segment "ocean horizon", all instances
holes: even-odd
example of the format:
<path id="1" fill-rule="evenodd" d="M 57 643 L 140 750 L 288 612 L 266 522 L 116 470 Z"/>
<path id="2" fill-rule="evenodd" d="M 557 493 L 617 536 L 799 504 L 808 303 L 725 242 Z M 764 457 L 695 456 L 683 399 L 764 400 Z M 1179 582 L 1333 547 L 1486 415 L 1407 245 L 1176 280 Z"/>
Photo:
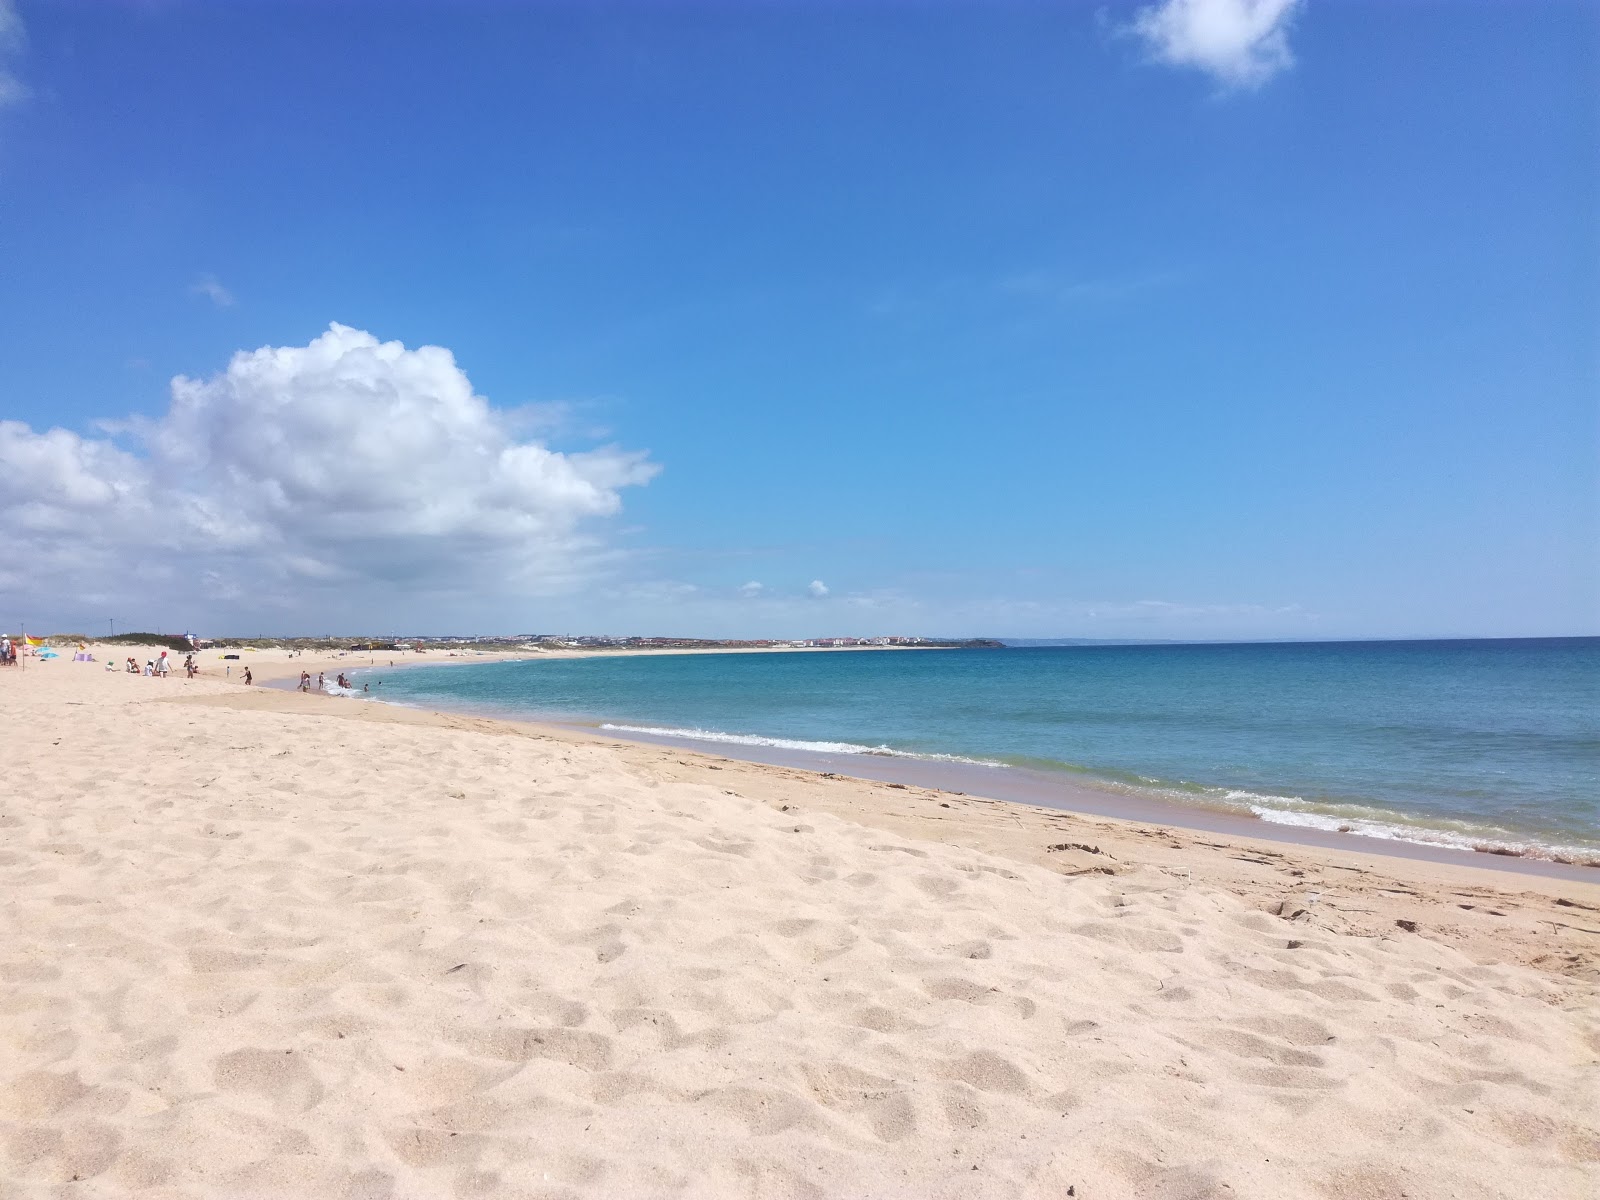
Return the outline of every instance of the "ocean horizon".
<path id="1" fill-rule="evenodd" d="M 1561 861 L 1600 862 L 1600 637 L 1360 642 L 1084 643 L 982 650 L 916 650 L 855 653 L 620 655 L 362 670 L 356 678 L 389 702 L 587 726 L 603 733 L 786 762 L 945 764 L 972 788 L 992 780 L 996 792 L 1091 789 L 1194 811 L 1254 818 L 1275 826 L 1456 850 L 1490 849 Z"/>

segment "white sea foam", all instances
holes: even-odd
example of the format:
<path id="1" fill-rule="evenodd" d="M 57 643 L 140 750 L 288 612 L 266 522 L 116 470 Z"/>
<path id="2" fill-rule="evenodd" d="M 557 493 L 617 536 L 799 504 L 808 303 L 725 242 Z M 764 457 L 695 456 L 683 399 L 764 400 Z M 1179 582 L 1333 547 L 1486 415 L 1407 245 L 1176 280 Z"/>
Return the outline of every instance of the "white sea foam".
<path id="1" fill-rule="evenodd" d="M 1559 855 L 1590 857 L 1593 851 L 1525 840 L 1502 828 L 1440 818 L 1426 821 L 1395 811 L 1355 804 L 1320 804 L 1295 796 L 1264 795 L 1232 788 L 1222 793 L 1221 799 L 1229 806 L 1245 809 L 1257 818 L 1273 824 L 1461 850 L 1492 847 L 1540 857 Z"/>
<path id="2" fill-rule="evenodd" d="M 885 746 L 874 747 L 855 743 L 832 741 L 813 741 L 740 734 L 695 728 L 689 729 L 606 723 L 599 727 L 606 731 L 634 733 L 648 736 L 714 743 L 793 750 L 822 754 L 874 756 L 957 763 L 997 768 L 1005 764 L 951 754 L 919 753 L 898 750 Z"/>
<path id="3" fill-rule="evenodd" d="M 1099 785 L 1110 791 L 1156 797 L 1181 806 L 1197 805 L 1246 814 L 1272 824 L 1467 851 L 1494 848 L 1534 858 L 1563 858 L 1586 862 L 1597 859 L 1594 846 L 1539 841 L 1500 827 L 1441 817 L 1424 818 L 1372 805 L 1310 801 L 1298 796 L 1255 793 L 1244 789 L 1178 787 L 1135 775 L 1138 785 L 1104 779 Z"/>

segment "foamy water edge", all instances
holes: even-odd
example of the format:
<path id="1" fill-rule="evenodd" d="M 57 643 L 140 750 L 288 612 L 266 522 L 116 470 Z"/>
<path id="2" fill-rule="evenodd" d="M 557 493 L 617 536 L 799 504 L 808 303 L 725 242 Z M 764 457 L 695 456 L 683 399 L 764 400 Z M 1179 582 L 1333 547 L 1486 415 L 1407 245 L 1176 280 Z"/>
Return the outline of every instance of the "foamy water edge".
<path id="1" fill-rule="evenodd" d="M 1156 798 L 1183 807 L 1203 807 L 1284 826 L 1470 852 L 1491 853 L 1592 865 L 1600 862 L 1600 849 L 1541 842 L 1502 828 L 1426 818 L 1366 805 L 1316 803 L 1299 797 L 1256 793 L 1234 788 L 1210 787 L 1176 787 L 1142 777 L 1139 784 L 1127 783 L 1063 764 L 1062 769 L 1105 790 Z M 749 735 L 697 728 L 681 728 L 605 722 L 597 727 L 602 731 L 676 740 L 835 755 L 851 755 L 961 764 L 1005 770 L 1013 764 L 958 755 L 907 751 L 840 741 L 818 741 Z"/>
<path id="2" fill-rule="evenodd" d="M 1002 769 L 1007 764 L 951 754 L 923 753 L 896 750 L 885 745 L 876 747 L 846 742 L 799 740 L 729 733 L 711 730 L 628 725 L 615 723 L 603 723 L 599 727 L 602 731 L 625 732 L 657 737 L 725 744 L 791 750 L 823 754 L 842 754 L 913 759 L 921 761 L 956 763 Z"/>

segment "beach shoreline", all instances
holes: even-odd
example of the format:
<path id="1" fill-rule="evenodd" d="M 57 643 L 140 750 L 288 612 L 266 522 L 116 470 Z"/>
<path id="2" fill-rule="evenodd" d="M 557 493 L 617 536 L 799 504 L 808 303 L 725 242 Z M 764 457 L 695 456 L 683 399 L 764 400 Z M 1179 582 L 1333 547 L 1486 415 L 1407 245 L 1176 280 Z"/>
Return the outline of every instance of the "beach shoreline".
<path id="1" fill-rule="evenodd" d="M 1176 827 L 1190 832 L 1260 840 L 1301 848 L 1386 857 L 1600 884 L 1600 863 L 1563 862 L 1532 851 L 1515 853 L 1472 850 L 1399 838 L 1386 839 L 1279 823 L 1242 813 L 1111 789 L 1094 781 L 1077 782 L 1010 765 L 988 766 L 866 754 L 841 755 L 713 742 L 695 746 L 678 739 L 554 721 L 527 723 L 548 728 L 581 730 L 617 740 L 776 767 L 847 776 L 865 782 L 901 784 L 964 794 L 1084 817 L 1102 817 L 1135 824 Z"/>
<path id="2" fill-rule="evenodd" d="M 1383 873 L 1397 880 L 1418 872 L 1431 882 L 1503 889 L 1514 886 L 1549 888 L 1551 896 L 1575 888 L 1600 907 L 1600 868 L 1534 857 L 1478 853 L 1442 846 L 1334 833 L 1107 790 L 1091 783 L 1050 778 L 1030 782 L 1027 771 L 900 758 L 784 752 L 718 743 L 698 744 L 602 729 L 586 723 L 533 719 L 513 713 L 393 702 L 378 694 L 357 696 L 301 695 L 295 685 L 302 672 L 331 679 L 338 673 L 506 662 L 636 656 L 799 653 L 857 653 L 911 649 L 916 647 L 748 648 L 732 651 L 685 648 L 475 652 L 458 648 L 396 654 L 392 665 L 353 662 L 362 654 L 316 655 L 260 650 L 235 664 L 253 666 L 257 687 L 245 689 L 237 676 L 218 680 L 215 669 L 222 651 L 201 652 L 203 671 L 194 682 L 223 683 L 222 700 L 214 692 L 200 703 L 240 704 L 291 712 L 306 701 L 332 705 L 331 714 L 351 705 L 375 710 L 362 719 L 449 724 L 459 720 L 538 739 L 654 751 L 651 766 L 670 763 L 706 771 L 747 770 L 753 784 L 800 779 L 856 785 L 851 795 L 883 794 L 883 789 L 916 789 L 925 794 L 947 793 L 988 805 L 1014 807 L 1034 823 L 1063 818 L 1090 823 L 1103 830 L 1129 831 L 1143 843 L 1169 835 L 1195 847 L 1211 836 L 1229 839 L 1209 846 L 1214 850 L 1297 854 L 1328 869 Z M 875 807 L 863 802 L 842 816 L 872 820 Z M 268 693 L 295 698 L 288 707 L 263 699 Z M 91 652 L 116 654 L 118 647 L 90 644 Z M 133 647 L 141 660 L 160 650 Z"/>
<path id="3" fill-rule="evenodd" d="M 1178 797 L 1152 787 L 1126 787 L 1087 772 L 1080 775 L 928 754 L 823 751 L 773 738 L 738 739 L 697 730 L 637 726 L 621 718 L 575 719 L 556 714 L 533 715 L 488 705 L 388 698 L 378 690 L 363 699 L 530 724 L 542 728 L 576 730 L 626 742 L 648 744 L 774 766 L 955 791 L 1038 807 L 1237 837 L 1251 837 L 1289 845 L 1387 856 L 1600 883 L 1600 854 L 1585 849 L 1483 838 L 1449 840 L 1423 826 L 1413 832 L 1402 827 L 1340 828 L 1281 819 L 1195 797 Z M 526 655 L 398 664 L 391 667 L 356 667 L 362 678 L 381 684 L 384 670 L 539 658 Z M 631 651 L 598 651 L 595 657 L 620 657 Z M 553 657 L 580 658 L 582 651 Z"/>
<path id="4" fill-rule="evenodd" d="M 1363 909 L 1377 896 L 1384 902 L 1340 927 L 1379 937 L 1406 920 L 1488 961 L 1558 959 L 1562 973 L 1600 979 L 1600 937 L 1583 926 L 1554 941 L 1536 924 L 1504 926 L 1500 907 L 1463 906 L 1449 895 L 1513 897 L 1565 927 L 1563 899 L 1600 913 L 1600 871 L 1532 859 L 1513 859 L 1347 838 L 1332 846 L 1280 834 L 1277 826 L 1240 818 L 1215 829 L 1178 820 L 1196 810 L 1175 809 L 1172 820 L 1094 809 L 1092 797 L 1077 808 L 1014 800 L 913 780 L 917 763 L 884 759 L 882 779 L 848 761 L 832 772 L 680 744 L 625 738 L 583 726 L 370 700 L 309 696 L 277 687 L 189 699 L 190 703 L 411 726 L 462 728 L 545 744 L 609 748 L 634 767 L 688 782 L 737 785 L 742 793 L 780 805 L 798 795 L 844 820 L 997 853 L 1062 872 L 1154 869 L 1207 880 L 1268 907 L 1290 895 L 1312 892 L 1327 878 L 1365 878 L 1348 903 Z M 1063 830 L 1093 835 L 1092 842 L 1062 843 Z M 934 808 L 959 804 L 968 820 Z"/>

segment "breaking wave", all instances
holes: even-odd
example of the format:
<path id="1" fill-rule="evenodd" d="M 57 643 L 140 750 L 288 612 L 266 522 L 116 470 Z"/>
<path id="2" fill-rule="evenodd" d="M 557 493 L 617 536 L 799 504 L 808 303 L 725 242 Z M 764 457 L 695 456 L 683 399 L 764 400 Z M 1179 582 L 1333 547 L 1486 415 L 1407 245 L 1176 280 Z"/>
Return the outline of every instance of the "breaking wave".
<path id="1" fill-rule="evenodd" d="M 1219 808 L 1245 812 L 1271 824 L 1485 853 L 1586 862 L 1595 857 L 1594 848 L 1554 845 L 1522 836 L 1511 830 L 1490 824 L 1445 818 L 1438 815 L 1424 817 L 1364 804 L 1310 801 L 1300 797 L 1256 793 L 1239 789 L 1207 788 L 1202 791 Z"/>
<path id="2" fill-rule="evenodd" d="M 840 754 L 911 759 L 923 761 L 956 763 L 988 767 L 1002 767 L 1004 763 L 951 754 L 923 753 L 897 750 L 885 745 L 876 747 L 841 741 L 816 741 L 747 735 L 695 728 L 690 729 L 605 723 L 598 727 L 604 731 L 631 733 L 655 737 L 712 743 L 793 750 L 821 754 Z"/>

